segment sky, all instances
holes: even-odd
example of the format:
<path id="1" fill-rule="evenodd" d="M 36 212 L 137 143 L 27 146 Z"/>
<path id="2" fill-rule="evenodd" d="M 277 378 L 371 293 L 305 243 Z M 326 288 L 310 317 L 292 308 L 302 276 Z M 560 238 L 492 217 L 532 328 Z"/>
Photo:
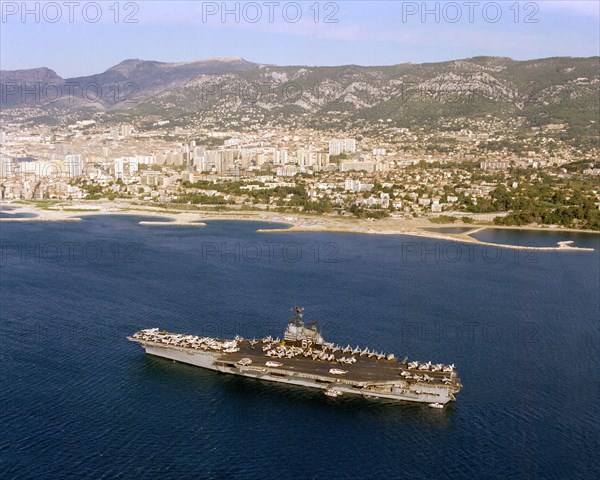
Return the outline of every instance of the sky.
<path id="1" fill-rule="evenodd" d="M 0 47 L 0 69 L 7 70 L 46 67 L 53 69 L 64 78 L 99 73 L 126 59 L 133 58 L 171 62 L 188 62 L 218 56 L 235 56 L 259 63 L 282 65 L 386 65 L 443 61 L 482 55 L 510 57 L 519 60 L 561 56 L 586 57 L 600 55 L 600 0 L 476 1 L 381 1 L 377 0 L 299 1 L 274 0 L 254 1 L 91 1 L 79 0 L 23 2 L 1 0 Z"/>

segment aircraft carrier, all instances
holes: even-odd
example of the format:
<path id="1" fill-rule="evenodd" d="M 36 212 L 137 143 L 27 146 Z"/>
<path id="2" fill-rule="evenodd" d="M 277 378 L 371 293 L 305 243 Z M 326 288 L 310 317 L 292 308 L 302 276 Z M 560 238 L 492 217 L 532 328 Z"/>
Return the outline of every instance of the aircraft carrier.
<path id="1" fill-rule="evenodd" d="M 269 381 L 322 389 L 325 395 L 335 397 L 346 394 L 394 400 L 425 403 L 434 408 L 441 408 L 456 397 L 462 386 L 454 365 L 434 364 L 430 362 L 409 361 L 407 357 L 399 362 L 394 355 L 348 345 L 344 347 L 325 342 L 319 331 L 317 323 L 313 322 L 306 326 L 303 321 L 303 309 L 295 307 L 282 339 L 270 337 L 249 340 L 239 337 L 229 340 L 166 332 L 156 328 L 142 330 L 127 338 L 142 345 L 147 353 L 153 355 L 221 372 Z"/>

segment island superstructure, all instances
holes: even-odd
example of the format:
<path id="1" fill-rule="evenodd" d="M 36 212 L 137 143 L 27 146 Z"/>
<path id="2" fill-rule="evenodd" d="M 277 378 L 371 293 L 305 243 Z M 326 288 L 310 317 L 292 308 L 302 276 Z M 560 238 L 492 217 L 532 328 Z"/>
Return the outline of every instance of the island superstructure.
<path id="1" fill-rule="evenodd" d="M 454 365 L 434 364 L 430 362 L 409 361 L 407 356 L 400 363 L 394 355 L 363 348 L 347 346 L 343 347 L 324 341 L 316 322 L 305 325 L 302 319 L 302 308 L 294 307 L 294 317 L 289 320 L 283 339 L 268 337 L 249 340 L 238 336 L 231 340 L 171 333 L 156 328 L 142 330 L 127 338 L 142 345 L 147 353 L 153 355 L 221 372 L 264 380 L 321 389 L 330 397 L 348 394 L 377 398 L 425 403 L 438 408 L 453 400 L 462 387 Z"/>

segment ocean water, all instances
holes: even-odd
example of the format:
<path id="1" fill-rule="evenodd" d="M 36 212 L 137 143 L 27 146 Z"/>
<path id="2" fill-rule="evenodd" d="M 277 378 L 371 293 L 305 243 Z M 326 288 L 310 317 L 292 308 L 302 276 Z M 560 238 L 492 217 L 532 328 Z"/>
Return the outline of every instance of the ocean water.
<path id="1" fill-rule="evenodd" d="M 250 222 L 208 222 L 207 227 L 138 226 L 139 217 L 98 216 L 79 222 L 0 223 L 0 418 L 0 478 L 391 479 L 531 479 L 600 478 L 600 321 L 600 252 L 536 252 L 484 247 L 412 237 L 316 233 L 256 233 L 270 225 Z M 124 337 L 139 329 L 153 327 L 195 334 L 255 337 L 281 334 L 293 305 L 304 305 L 307 320 L 318 319 L 326 339 L 338 343 L 365 346 L 416 359 L 455 364 L 465 386 L 456 401 L 441 411 L 420 405 L 343 397 L 333 400 L 311 390 L 228 376 L 149 356 Z"/>
<path id="2" fill-rule="evenodd" d="M 34 213 L 22 212 L 13 212 L 7 208 L 3 208 L 0 212 L 0 218 L 4 218 L 8 219 L 15 218 L 34 218 L 38 217 L 38 215 Z"/>
<path id="3" fill-rule="evenodd" d="M 475 229 L 472 227 L 435 227 L 431 228 L 425 228 L 424 230 L 436 233 L 449 234 L 458 234 L 465 233 L 469 231 Z"/>
<path id="4" fill-rule="evenodd" d="M 593 248 L 597 249 L 600 244 L 600 234 L 591 232 L 565 232 L 558 230 L 532 230 L 528 231 L 504 229 L 487 228 L 471 235 L 473 237 L 481 241 L 500 244 L 539 247 L 558 247 L 558 242 L 567 241 L 571 241 L 570 246 L 576 247 Z"/>

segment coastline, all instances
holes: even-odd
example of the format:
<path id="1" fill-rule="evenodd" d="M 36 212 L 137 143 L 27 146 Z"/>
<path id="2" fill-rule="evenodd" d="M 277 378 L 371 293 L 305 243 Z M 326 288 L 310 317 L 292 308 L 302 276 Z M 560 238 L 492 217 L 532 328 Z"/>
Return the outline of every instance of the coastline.
<path id="1" fill-rule="evenodd" d="M 85 205 L 86 209 L 78 208 L 67 208 L 45 209 L 32 204 L 7 203 L 2 204 L 0 208 L 10 206 L 10 210 L 5 210 L 0 222 L 80 221 L 87 217 L 102 215 L 159 217 L 167 221 L 158 221 L 154 219 L 140 220 L 138 225 L 155 226 L 183 226 L 206 227 L 206 221 L 220 221 L 224 220 L 239 221 L 269 222 L 290 225 L 286 228 L 260 228 L 257 232 L 270 233 L 320 232 L 365 234 L 372 235 L 402 235 L 510 249 L 545 251 L 596 251 L 592 248 L 571 246 L 569 241 L 558 241 L 557 246 L 545 247 L 516 245 L 495 243 L 478 240 L 470 235 L 486 229 L 553 232 L 558 233 L 582 233 L 600 235 L 600 232 L 585 230 L 531 226 L 515 227 L 475 224 L 458 226 L 467 230 L 460 233 L 445 233 L 438 230 L 457 228 L 455 224 L 435 224 L 424 218 L 407 220 L 390 218 L 374 221 L 349 217 L 314 216 L 298 214 L 288 214 L 266 211 L 238 211 L 216 212 L 188 211 L 174 212 L 150 206 L 133 206 L 126 204 L 109 206 L 100 204 Z M 24 214 L 33 216 L 10 218 L 10 214 Z"/>

